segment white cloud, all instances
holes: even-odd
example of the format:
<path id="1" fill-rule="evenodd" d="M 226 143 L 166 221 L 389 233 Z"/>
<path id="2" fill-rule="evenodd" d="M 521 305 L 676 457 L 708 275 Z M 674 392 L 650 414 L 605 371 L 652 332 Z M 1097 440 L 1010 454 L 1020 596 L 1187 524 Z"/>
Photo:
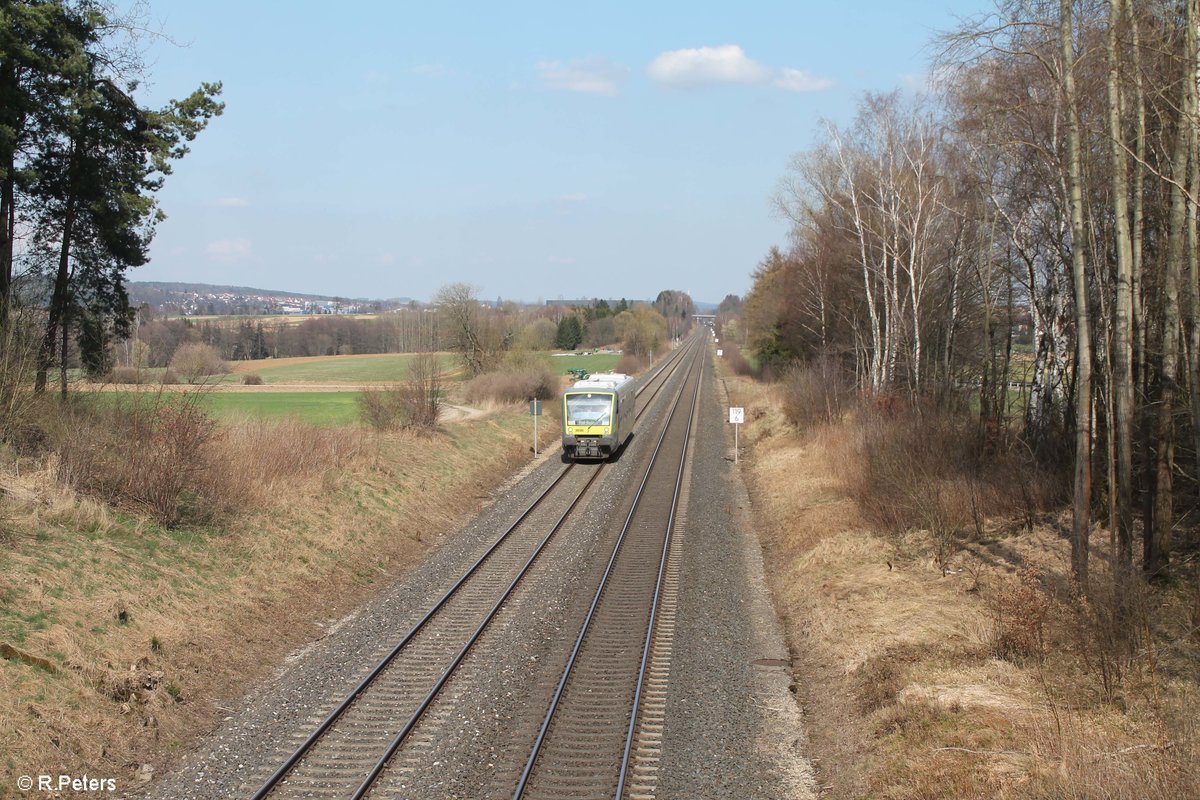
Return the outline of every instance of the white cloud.
<path id="1" fill-rule="evenodd" d="M 695 86 L 720 83 L 763 83 L 771 78 L 771 70 L 746 56 L 741 47 L 736 45 L 723 45 L 715 47 L 689 48 L 661 53 L 648 65 L 647 72 L 652 79 L 666 84 L 680 86 Z"/>
<path id="2" fill-rule="evenodd" d="M 216 201 L 218 205 L 226 207 L 244 207 L 249 206 L 249 202 L 246 198 L 238 197 L 223 197 Z"/>
<path id="3" fill-rule="evenodd" d="M 822 91 L 833 87 L 835 82 L 830 79 L 818 77 L 804 71 L 790 68 L 783 68 L 779 73 L 778 77 L 773 81 L 773 85 L 786 90 L 796 92 L 807 92 Z"/>
<path id="4" fill-rule="evenodd" d="M 556 265 L 572 265 L 577 263 L 577 259 L 573 257 L 549 256 L 547 260 L 548 263 Z"/>
<path id="5" fill-rule="evenodd" d="M 588 198 L 586 194 L 582 192 L 573 192 L 561 196 L 560 200 L 569 203 L 580 203 L 585 202 Z"/>
<path id="6" fill-rule="evenodd" d="M 817 91 L 827 89 L 834 85 L 833 81 L 791 68 L 776 69 L 762 64 L 748 57 L 739 45 L 728 44 L 714 47 L 688 48 L 660 53 L 647 67 L 647 73 L 651 79 L 670 86 L 688 88 L 721 84 L 770 85 L 790 91 Z"/>
<path id="7" fill-rule="evenodd" d="M 544 83 L 553 88 L 571 91 L 613 96 L 619 93 L 618 84 L 628 76 L 630 70 L 626 66 L 600 58 L 574 59 L 565 63 L 557 61 L 546 61 L 538 64 L 537 68 Z"/>
<path id="8" fill-rule="evenodd" d="M 206 247 L 206 251 L 213 260 L 226 261 L 232 261 L 244 259 L 250 256 L 252 252 L 252 243 L 246 239 L 227 239 L 209 242 Z"/>

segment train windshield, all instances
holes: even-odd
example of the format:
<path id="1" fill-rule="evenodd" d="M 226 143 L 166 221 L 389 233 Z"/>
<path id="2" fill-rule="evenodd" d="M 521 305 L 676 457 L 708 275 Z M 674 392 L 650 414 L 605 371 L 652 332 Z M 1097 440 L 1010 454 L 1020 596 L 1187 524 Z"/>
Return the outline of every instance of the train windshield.
<path id="1" fill-rule="evenodd" d="M 568 395 L 566 400 L 568 425 L 609 425 L 611 419 L 612 399 L 611 395 Z"/>

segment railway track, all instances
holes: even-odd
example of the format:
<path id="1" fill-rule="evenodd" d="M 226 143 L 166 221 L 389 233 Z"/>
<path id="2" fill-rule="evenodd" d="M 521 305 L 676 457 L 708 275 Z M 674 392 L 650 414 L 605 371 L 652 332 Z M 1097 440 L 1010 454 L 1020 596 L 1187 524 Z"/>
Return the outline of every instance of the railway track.
<path id="1" fill-rule="evenodd" d="M 411 734 L 539 557 L 578 507 L 607 465 L 565 464 L 545 489 L 390 650 L 384 658 L 332 709 L 303 741 L 294 742 L 294 750 L 252 796 L 254 800 L 269 798 L 360 798 L 368 795 L 399 749 L 414 743 Z M 697 346 L 693 341 L 680 349 L 643 381 L 639 389 L 639 421 Z"/>
<path id="2" fill-rule="evenodd" d="M 690 436 L 703 373 L 694 363 L 665 424 L 613 549 L 512 797 L 516 800 L 583 798 L 624 798 L 633 757 L 642 693 L 653 665 L 657 681 L 665 678 L 661 663 L 652 665 L 658 609 L 666 579 Z"/>

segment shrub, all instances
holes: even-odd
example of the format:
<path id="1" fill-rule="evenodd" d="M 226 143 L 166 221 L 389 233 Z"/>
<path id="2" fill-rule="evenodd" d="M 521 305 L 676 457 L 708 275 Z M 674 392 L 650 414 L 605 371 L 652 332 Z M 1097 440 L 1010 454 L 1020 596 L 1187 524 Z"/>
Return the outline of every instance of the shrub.
<path id="1" fill-rule="evenodd" d="M 625 353 L 614 368 L 614 372 L 626 374 L 636 374 L 640 372 L 649 365 L 647 358 L 630 353 Z"/>
<path id="2" fill-rule="evenodd" d="M 1034 575 L 1027 570 L 1021 572 L 1017 577 L 1002 580 L 993 593 L 990 604 L 992 627 L 992 650 L 997 657 L 1009 660 L 1019 660 L 1029 658 L 1041 658 L 1045 651 L 1045 626 L 1053 601 L 1052 595 L 1040 586 Z"/>
<path id="3" fill-rule="evenodd" d="M 744 356 L 740 348 L 736 343 L 722 339 L 719 345 L 722 350 L 722 356 L 734 374 L 742 376 L 759 378 L 761 371 L 755 368 Z"/>
<path id="4" fill-rule="evenodd" d="M 553 320 L 542 318 L 533 321 L 524 326 L 517 337 L 516 346 L 521 349 L 533 351 L 543 351 L 550 350 L 554 345 L 557 328 Z"/>
<path id="5" fill-rule="evenodd" d="M 840 418 L 852 395 L 851 385 L 839 363 L 830 356 L 822 355 L 807 364 L 795 364 L 786 371 L 780 383 L 783 394 L 782 411 L 791 424 L 802 430 L 817 424 L 830 423 Z M 740 353 L 735 349 L 739 361 L 746 364 Z"/>
<path id="6" fill-rule="evenodd" d="M 219 436 L 214 422 L 199 406 L 196 395 L 138 395 L 107 408 L 78 403 L 65 407 L 51 438 L 58 455 L 60 478 L 76 489 L 116 505 L 143 512 L 165 526 L 174 527 L 186 519 L 208 519 L 210 510 L 204 508 L 201 475 L 207 468 L 204 460 L 205 448 Z"/>
<path id="7" fill-rule="evenodd" d="M 9 312 L 8 318 L 0 328 L 0 438 L 9 442 L 13 437 L 27 433 L 31 425 L 33 412 L 38 402 L 31 390 L 39 341 L 35 318 L 14 307 Z"/>
<path id="8" fill-rule="evenodd" d="M 241 381 L 242 385 L 251 385 L 255 386 L 265 384 L 261 376 L 255 373 L 247 373 L 242 376 Z"/>
<path id="9" fill-rule="evenodd" d="M 194 384 L 209 376 L 228 373 L 229 369 L 228 364 L 222 360 L 216 349 L 209 345 L 198 343 L 185 343 L 178 347 L 171 359 L 170 367 L 190 384 Z"/>
<path id="10" fill-rule="evenodd" d="M 382 431 L 400 429 L 403 421 L 403 407 L 398 384 L 388 387 L 364 389 L 358 400 L 361 416 L 370 427 Z"/>
<path id="11" fill-rule="evenodd" d="M 617 340 L 616 327 L 612 317 L 600 317 L 588 323 L 585 328 L 584 339 L 584 345 L 593 348 L 611 344 Z"/>
<path id="12" fill-rule="evenodd" d="M 465 384 L 464 393 L 468 402 L 477 403 L 489 401 L 504 403 L 520 402 L 532 399 L 549 400 L 557 395 L 561 380 L 545 365 L 513 369 L 508 369 L 485 373 L 472 379 Z"/>
<path id="13" fill-rule="evenodd" d="M 851 457 L 843 462 L 849 487 L 867 517 L 879 527 L 895 534 L 918 528 L 934 532 L 942 557 L 955 536 L 972 527 L 981 533 L 986 516 L 1017 515 L 1029 526 L 1037 512 L 1051 507 L 1065 496 L 1063 480 L 1040 469 L 1026 451 L 1016 448 L 982 457 L 975 420 L 931 409 L 908 408 L 900 398 L 885 395 L 857 409 L 857 438 Z"/>
<path id="14" fill-rule="evenodd" d="M 388 387 L 365 390 L 359 398 L 360 411 L 365 422 L 377 430 L 392 430 L 402 428 L 424 431 L 436 430 L 443 404 L 441 388 L 440 363 L 435 354 L 421 354 L 410 361 L 406 380 Z"/>
<path id="15" fill-rule="evenodd" d="M 108 383 L 124 385 L 137 385 L 146 382 L 148 378 L 146 371 L 135 367 L 119 366 L 114 368 L 104 377 Z"/>

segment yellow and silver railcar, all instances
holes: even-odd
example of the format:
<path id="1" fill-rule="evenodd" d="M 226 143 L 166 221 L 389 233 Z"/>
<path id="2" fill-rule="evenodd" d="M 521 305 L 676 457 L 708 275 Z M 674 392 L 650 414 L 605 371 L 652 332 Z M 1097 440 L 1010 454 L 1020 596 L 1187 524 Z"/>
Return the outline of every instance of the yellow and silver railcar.
<path id="1" fill-rule="evenodd" d="M 577 382 L 563 392 L 563 450 L 566 457 L 574 460 L 605 459 L 617 452 L 632 432 L 636 411 L 636 397 L 632 377 L 619 373 L 598 373 Z"/>

